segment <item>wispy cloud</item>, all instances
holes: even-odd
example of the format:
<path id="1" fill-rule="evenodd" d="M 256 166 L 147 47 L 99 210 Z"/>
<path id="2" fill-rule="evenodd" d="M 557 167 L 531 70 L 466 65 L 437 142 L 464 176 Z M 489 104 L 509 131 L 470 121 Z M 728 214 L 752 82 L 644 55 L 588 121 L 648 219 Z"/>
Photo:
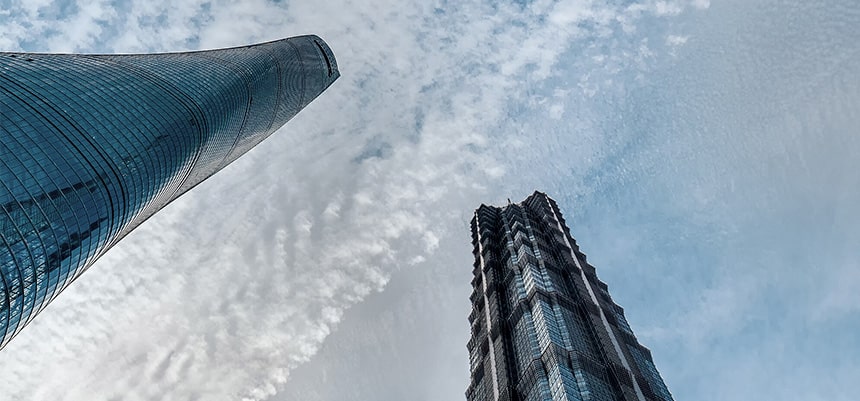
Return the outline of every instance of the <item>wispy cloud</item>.
<path id="1" fill-rule="evenodd" d="M 4 25 L 31 25 L 31 32 L 6 31 L 0 38 L 12 47 L 43 51 L 157 51 L 228 46 L 310 32 L 321 34 L 334 48 L 344 77 L 285 128 L 258 149 L 172 205 L 135 232 L 66 291 L 30 328 L 4 351 L 4 364 L 16 367 L 0 380 L 17 399 L 83 399 L 121 397 L 125 399 L 264 399 L 276 393 L 295 367 L 311 358 L 351 305 L 385 286 L 394 271 L 419 262 L 436 251 L 440 240 L 505 175 L 504 156 L 492 139 L 494 127 L 507 118 L 506 108 L 515 98 L 530 101 L 529 87 L 535 83 L 557 79 L 557 61 L 570 41 L 586 41 L 622 30 L 618 19 L 629 11 L 608 4 L 589 2 L 482 3 L 379 3 L 372 10 L 351 2 L 319 4 L 258 1 L 165 3 L 132 1 L 116 5 L 106 2 L 31 3 L 16 5 Z M 34 386 L 33 379 L 48 376 L 58 378 L 49 385 Z M 28 365 L 38 354 L 45 364 Z"/>
<path id="2" fill-rule="evenodd" d="M 373 8 L 351 2 L 246 1 L 13 2 L 0 16 L 0 47 L 38 51 L 162 51 L 227 46 L 317 32 L 332 46 L 344 76 L 267 142 L 152 218 L 69 288 L 0 354 L 0 386 L 10 398 L 74 400 L 107 399 L 276 399 L 292 373 L 311 359 L 356 304 L 375 295 L 404 275 L 435 307 L 407 294 L 389 295 L 405 304 L 386 308 L 379 325 L 351 322 L 371 344 L 388 342 L 393 330 L 426 328 L 420 319 L 400 321 L 422 309 L 441 317 L 456 304 L 439 294 L 456 295 L 454 268 L 469 273 L 468 249 L 459 259 L 449 255 L 452 245 L 467 241 L 464 223 L 476 205 L 530 192 L 537 184 L 559 197 L 584 246 L 628 312 L 677 394 L 717 394 L 728 400 L 743 398 L 741 392 L 713 392 L 687 369 L 694 362 L 716 376 L 733 360 L 707 352 L 714 348 L 734 357 L 736 372 L 761 371 L 757 358 L 721 344 L 727 339 L 759 349 L 761 358 L 774 357 L 809 328 L 786 327 L 765 346 L 754 335 L 794 320 L 834 326 L 832 339 L 848 344 L 840 320 L 855 315 L 853 248 L 837 238 L 857 239 L 855 201 L 859 184 L 846 168 L 859 144 L 844 130 L 856 121 L 856 82 L 846 70 L 858 56 L 855 49 L 836 58 L 834 48 L 856 49 L 825 29 L 808 29 L 786 49 L 764 15 L 751 25 L 734 19 L 731 32 L 721 30 L 723 19 L 694 19 L 710 1 L 643 1 L 620 5 L 613 1 L 453 2 L 376 1 Z M 831 355 L 846 372 L 857 371 L 827 350 L 801 342 L 804 355 Z M 723 372 L 719 382 L 762 391 L 732 372 Z M 850 33 L 851 12 L 821 26 Z M 462 351 L 462 339 L 447 319 L 444 334 Z M 805 282 L 810 266 L 822 273 L 820 289 Z M 786 245 L 795 241 L 777 233 L 800 235 L 811 251 Z M 435 292 L 427 283 L 439 280 L 444 276 L 447 288 Z M 767 306 L 792 305 L 772 316 Z M 829 15 L 806 10 L 806 20 Z M 840 372 L 830 384 L 849 383 Z M 649 316 L 649 307 L 669 316 Z M 807 58 L 783 58 L 810 51 Z M 373 309 L 359 312 L 374 320 Z M 444 362 L 422 364 L 448 368 Z M 401 338 L 395 343 L 417 347 Z"/>

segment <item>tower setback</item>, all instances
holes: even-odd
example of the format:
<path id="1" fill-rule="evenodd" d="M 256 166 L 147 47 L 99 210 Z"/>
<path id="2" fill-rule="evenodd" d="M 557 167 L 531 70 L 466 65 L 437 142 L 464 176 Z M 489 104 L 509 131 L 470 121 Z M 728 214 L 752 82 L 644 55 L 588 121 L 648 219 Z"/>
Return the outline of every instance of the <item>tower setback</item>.
<path id="1" fill-rule="evenodd" d="M 674 401 L 655 366 L 650 351 L 638 342 L 625 318 L 623 309 L 612 301 L 606 284 L 598 279 L 594 267 L 590 265 L 570 234 L 556 202 L 543 193 L 536 192 L 520 203 L 499 207 L 480 205 L 471 222 L 474 263 L 472 286 L 471 338 L 467 346 L 470 356 L 471 381 L 465 397 L 471 401 Z"/>
<path id="2" fill-rule="evenodd" d="M 218 50 L 160 54 L 112 55 L 0 53 L 0 280 L 0 349 L 70 283 L 129 232 L 173 200 L 241 156 L 287 122 L 340 76 L 331 49 L 317 36 L 301 36 L 261 44 Z"/>

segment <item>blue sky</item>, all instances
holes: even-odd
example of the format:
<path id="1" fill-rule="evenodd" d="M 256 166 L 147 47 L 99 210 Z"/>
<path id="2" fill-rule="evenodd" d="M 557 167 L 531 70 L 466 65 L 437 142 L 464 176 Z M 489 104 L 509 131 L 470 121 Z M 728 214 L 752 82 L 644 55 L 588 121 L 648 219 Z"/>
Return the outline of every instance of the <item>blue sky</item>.
<path id="1" fill-rule="evenodd" d="M 0 46 L 3 50 L 113 52 L 165 51 L 229 46 L 307 33 L 322 35 L 336 53 L 343 78 L 268 141 L 148 221 L 88 271 L 2 352 L 0 386 L 15 399 L 400 400 L 462 399 L 467 381 L 468 298 L 471 264 L 467 221 L 478 204 L 520 200 L 537 188 L 555 196 L 582 247 L 655 360 L 676 400 L 847 400 L 860 371 L 857 332 L 860 325 L 860 212 L 859 135 L 860 6 L 851 1 L 638 1 L 428 2 L 184 1 L 26 1 L 0 1 Z"/>

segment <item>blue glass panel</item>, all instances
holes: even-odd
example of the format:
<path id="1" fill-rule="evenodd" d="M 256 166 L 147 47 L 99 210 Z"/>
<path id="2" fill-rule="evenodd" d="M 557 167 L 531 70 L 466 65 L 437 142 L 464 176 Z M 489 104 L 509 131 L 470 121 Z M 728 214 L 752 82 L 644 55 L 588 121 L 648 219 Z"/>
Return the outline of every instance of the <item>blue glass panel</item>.
<path id="1" fill-rule="evenodd" d="M 277 130 L 339 77 L 331 50 L 317 36 L 303 36 L 245 47 L 197 52 L 140 55 L 97 55 L 0 53 L 0 271 L 0 349 L 73 280 L 121 238 L 169 202 L 228 164 Z"/>

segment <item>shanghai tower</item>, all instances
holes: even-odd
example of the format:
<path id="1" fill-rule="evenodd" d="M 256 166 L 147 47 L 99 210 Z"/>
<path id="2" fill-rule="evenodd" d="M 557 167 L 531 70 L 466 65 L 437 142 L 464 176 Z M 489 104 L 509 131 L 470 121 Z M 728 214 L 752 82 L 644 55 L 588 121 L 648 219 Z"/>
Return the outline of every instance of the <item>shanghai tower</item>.
<path id="1" fill-rule="evenodd" d="M 0 53 L 0 274 L 0 349 L 70 283 L 129 232 L 173 200 L 241 156 L 287 122 L 340 77 L 333 53 L 318 36 L 301 36 L 255 45 L 217 50 L 159 54 L 111 55 Z"/>
<path id="2" fill-rule="evenodd" d="M 650 351 L 638 342 L 626 320 L 623 309 L 612 301 L 606 284 L 597 278 L 595 268 L 589 264 L 570 233 L 556 202 L 543 193 L 536 192 L 520 203 L 499 207 L 480 205 L 471 222 L 472 240 L 475 259 L 472 284 L 471 338 L 468 343 L 471 379 L 466 395 L 468 401 L 673 401 L 672 397 L 655 366 Z"/>

